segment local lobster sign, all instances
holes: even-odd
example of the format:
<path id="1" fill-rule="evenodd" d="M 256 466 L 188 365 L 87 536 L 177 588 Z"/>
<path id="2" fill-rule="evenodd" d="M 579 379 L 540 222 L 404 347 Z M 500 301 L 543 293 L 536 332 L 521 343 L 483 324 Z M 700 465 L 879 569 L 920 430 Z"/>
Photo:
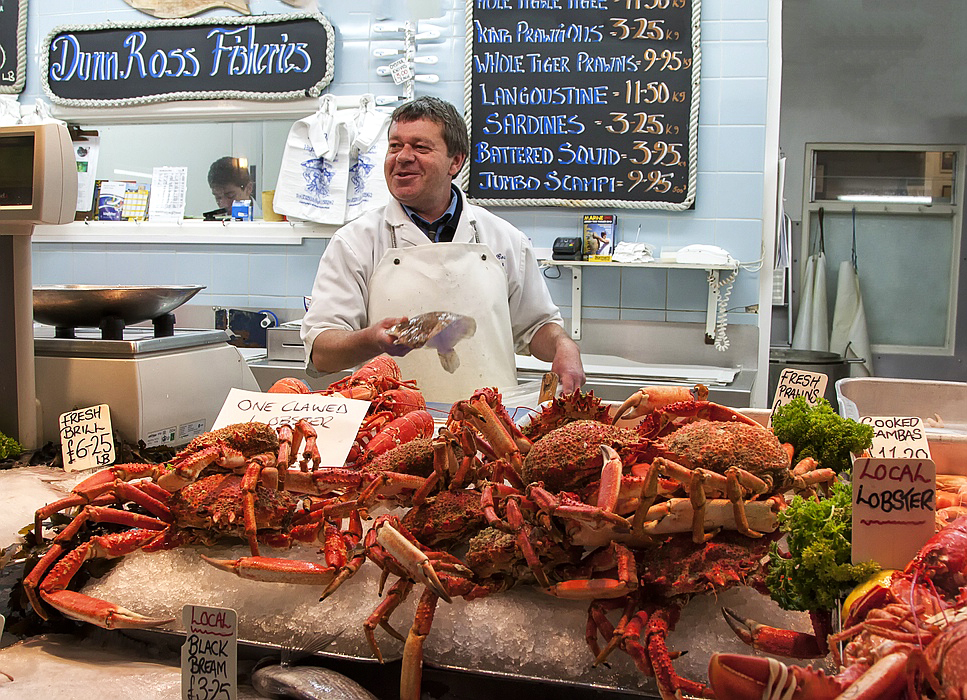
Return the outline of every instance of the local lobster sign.
<path id="1" fill-rule="evenodd" d="M 217 21 L 185 19 L 139 23 L 55 27 L 48 38 L 42 73 L 44 90 L 55 104 L 81 107 L 116 106 L 180 100 L 231 99 L 279 101 L 319 96 L 333 77 L 334 31 L 328 20 L 319 13 L 303 13 L 247 17 L 220 17 Z"/>

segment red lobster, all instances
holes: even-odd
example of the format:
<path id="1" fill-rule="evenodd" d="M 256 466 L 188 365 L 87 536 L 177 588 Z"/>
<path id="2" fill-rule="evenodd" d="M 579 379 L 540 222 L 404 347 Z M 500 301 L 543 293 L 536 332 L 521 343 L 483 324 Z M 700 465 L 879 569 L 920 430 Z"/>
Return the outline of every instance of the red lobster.
<path id="1" fill-rule="evenodd" d="M 842 659 L 835 659 L 846 668 L 832 677 L 809 667 L 787 666 L 775 660 L 732 654 L 715 654 L 710 661 L 709 679 L 717 697 L 738 698 L 782 698 L 819 700 L 836 698 L 848 690 L 850 698 L 868 699 L 919 698 L 928 686 L 940 697 L 963 697 L 967 663 L 965 640 L 964 603 L 967 598 L 963 589 L 967 574 L 967 517 L 961 517 L 932 537 L 904 570 L 868 591 L 849 608 L 843 631 L 830 637 L 830 647 L 841 641 L 847 642 Z M 751 622 L 754 633 L 753 645 L 769 629 Z"/>
<path id="2" fill-rule="evenodd" d="M 333 383 L 326 389 L 314 392 L 301 380 L 294 378 L 285 378 L 278 381 L 269 389 L 269 393 L 313 393 L 324 395 L 338 395 L 346 398 L 369 401 L 371 405 L 361 425 L 346 461 L 348 467 L 370 460 L 394 447 L 419 437 L 430 437 L 433 432 L 432 418 L 426 411 L 425 399 L 413 381 L 403 380 L 399 366 L 389 355 L 380 355 L 366 363 L 350 375 Z M 411 413 L 420 414 L 406 418 Z"/>

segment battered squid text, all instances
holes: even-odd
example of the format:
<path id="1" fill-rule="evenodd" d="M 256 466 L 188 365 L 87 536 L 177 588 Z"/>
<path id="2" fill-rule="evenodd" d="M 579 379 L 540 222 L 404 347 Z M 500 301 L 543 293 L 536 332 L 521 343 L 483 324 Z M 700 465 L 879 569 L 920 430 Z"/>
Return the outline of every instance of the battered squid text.
<path id="1" fill-rule="evenodd" d="M 239 410 L 249 414 L 247 422 L 263 422 L 271 426 L 276 426 L 286 424 L 292 425 L 300 420 L 304 420 L 317 429 L 329 429 L 335 417 L 341 414 L 348 414 L 349 410 L 345 404 L 335 403 L 321 403 L 301 397 L 296 399 L 288 399 L 282 402 L 273 400 L 261 401 L 246 399 L 240 400 L 237 405 Z M 266 414 L 280 413 L 284 415 L 276 415 L 266 418 Z M 311 413 L 328 415 L 305 415 Z"/>

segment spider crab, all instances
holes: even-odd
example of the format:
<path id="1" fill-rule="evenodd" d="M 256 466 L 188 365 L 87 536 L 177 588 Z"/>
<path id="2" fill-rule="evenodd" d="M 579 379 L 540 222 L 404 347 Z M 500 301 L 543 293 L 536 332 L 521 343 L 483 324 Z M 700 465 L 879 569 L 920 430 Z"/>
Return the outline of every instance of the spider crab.
<path id="1" fill-rule="evenodd" d="M 583 502 L 589 516 L 613 512 L 632 517 L 631 530 L 638 539 L 690 530 L 697 541 L 703 541 L 720 529 L 734 529 L 752 538 L 777 529 L 775 513 L 782 505 L 781 494 L 791 488 L 807 492 L 816 484 L 832 480 L 834 473 L 809 459 L 791 467 L 792 446 L 783 446 L 769 430 L 735 410 L 702 399 L 671 400 L 692 395 L 690 390 L 660 391 L 644 389 L 637 393 L 639 398 L 618 408 L 613 420 L 603 420 L 606 412 L 597 399 L 579 392 L 554 400 L 539 416 L 519 430 L 493 398 L 493 393 L 481 392 L 460 405 L 460 412 L 495 454 L 500 470 L 514 487 L 537 489 L 550 508 L 559 493 L 579 492 L 569 510 L 574 513 Z M 621 461 L 614 463 L 601 456 L 600 445 L 612 447 Z M 643 405 L 654 409 L 635 424 Z M 621 420 L 632 428 L 615 425 Z M 640 395 L 653 397 L 642 403 Z"/>
<path id="2" fill-rule="evenodd" d="M 195 543 L 209 544 L 223 536 L 243 537 L 250 544 L 251 556 L 228 562 L 204 558 L 213 565 L 250 579 L 315 584 L 327 584 L 346 565 L 363 532 L 354 505 L 332 497 L 313 508 L 300 508 L 295 492 L 330 496 L 335 485 L 312 478 L 314 474 L 291 468 L 301 450 L 304 459 L 318 459 L 312 426 L 301 420 L 293 429 L 283 425 L 278 431 L 262 423 L 236 424 L 196 437 L 167 465 L 122 464 L 99 471 L 76 486 L 69 496 L 39 509 L 35 516 L 35 536 L 42 541 L 44 520 L 56 513 L 79 506 L 80 512 L 53 539 L 49 549 L 24 579 L 24 588 L 35 612 L 47 618 L 44 602 L 69 617 L 108 628 L 157 626 L 171 620 L 148 618 L 114 604 L 67 589 L 85 560 L 96 557 L 120 557 L 139 549 L 154 551 Z M 295 541 L 324 543 L 325 564 L 260 556 L 259 542 L 285 548 Z M 128 529 L 92 536 L 73 547 L 72 541 L 89 523 L 116 524 Z M 349 517 L 349 530 L 341 530 L 341 519 Z M 131 503 L 147 513 L 122 509 Z"/>
<path id="3" fill-rule="evenodd" d="M 864 700 L 933 697 L 962 698 L 967 688 L 967 610 L 963 586 L 967 572 L 967 517 L 960 518 L 930 539 L 902 572 L 897 572 L 881 581 L 851 604 L 843 620 L 843 631 L 828 638 L 841 672 L 831 676 L 810 667 L 789 666 L 773 660 L 733 654 L 713 655 L 709 668 L 710 684 L 718 696 L 732 698 L 780 698 L 818 700 L 846 697 Z M 763 647 L 762 637 L 772 633 L 772 629 L 747 620 L 745 640 L 758 648 Z M 839 642 L 846 642 L 841 656 L 836 646 Z"/>

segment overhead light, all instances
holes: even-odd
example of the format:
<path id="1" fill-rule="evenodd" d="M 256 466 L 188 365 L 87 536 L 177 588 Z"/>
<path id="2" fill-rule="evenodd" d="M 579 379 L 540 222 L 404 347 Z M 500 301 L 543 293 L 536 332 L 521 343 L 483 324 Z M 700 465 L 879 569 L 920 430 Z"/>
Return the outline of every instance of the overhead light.
<path id="1" fill-rule="evenodd" d="M 836 200 L 850 202 L 877 203 L 924 204 L 922 205 L 932 205 L 932 196 L 890 195 L 839 195 Z"/>

